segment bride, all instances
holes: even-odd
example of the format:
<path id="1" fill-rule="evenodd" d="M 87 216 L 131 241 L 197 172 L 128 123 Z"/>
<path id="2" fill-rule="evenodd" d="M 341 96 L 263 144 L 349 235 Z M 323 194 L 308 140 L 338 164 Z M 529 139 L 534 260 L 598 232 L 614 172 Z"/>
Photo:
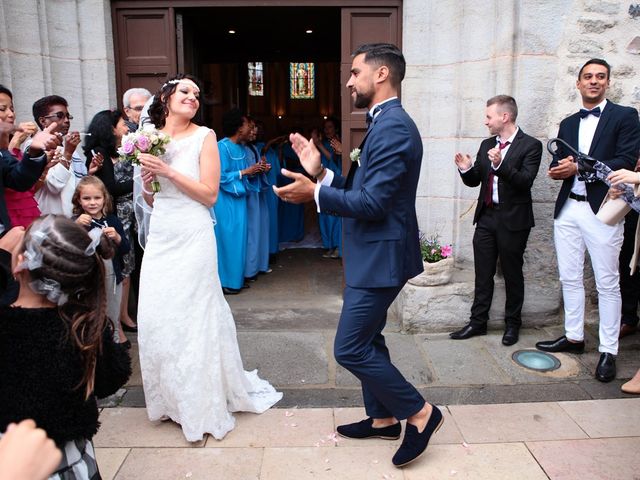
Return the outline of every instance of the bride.
<path id="1" fill-rule="evenodd" d="M 172 138 L 163 159 L 147 154 L 140 155 L 144 196 L 147 203 L 153 207 L 141 272 L 138 315 L 140 364 L 149 420 L 170 419 L 181 425 L 187 441 L 200 441 L 206 432 L 221 440 L 234 426 L 234 419 L 230 412 L 243 411 L 262 413 L 283 397 L 268 382 L 259 378 L 256 371 L 244 372 L 236 337 L 235 325 L 230 309 L 223 296 L 218 274 L 215 236 L 209 209 L 216 201 L 219 186 L 220 166 L 215 133 L 208 128 L 198 126 L 191 121 L 198 110 L 200 89 L 192 77 L 180 75 L 163 84 L 148 111 L 152 124 Z M 151 182 L 156 178 L 161 186 L 159 193 L 152 194 Z"/>

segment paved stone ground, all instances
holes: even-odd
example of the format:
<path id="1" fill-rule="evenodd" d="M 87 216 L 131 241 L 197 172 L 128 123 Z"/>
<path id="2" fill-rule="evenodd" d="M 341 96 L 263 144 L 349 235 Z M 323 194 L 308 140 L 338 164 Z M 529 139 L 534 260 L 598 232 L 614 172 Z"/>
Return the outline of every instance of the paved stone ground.
<path id="1" fill-rule="evenodd" d="M 337 425 L 361 419 L 365 415 L 362 408 L 273 409 L 261 415 L 238 414 L 236 428 L 220 441 L 208 437 L 199 443 L 187 444 L 178 425 L 170 422 L 148 422 L 144 408 L 113 408 L 103 410 L 101 417 L 102 427 L 94 439 L 99 467 L 105 480 L 224 479 L 298 480 L 311 479 L 344 480 L 379 479 L 410 480 L 437 479 L 500 480 L 504 479 L 629 480 L 640 478 L 640 398 L 626 399 L 480 405 L 454 405 L 442 408 L 446 418 L 442 429 L 435 435 L 426 453 L 418 460 L 401 471 L 392 466 L 391 459 L 400 441 L 342 439 L 334 434 Z"/>
<path id="2" fill-rule="evenodd" d="M 445 406 L 445 424 L 422 459 L 403 470 L 395 469 L 389 462 L 399 442 L 376 440 L 360 442 L 335 438 L 335 426 L 364 417 L 358 381 L 333 361 L 332 344 L 341 304 L 342 279 L 339 262 L 320 258 L 321 252 L 288 251 L 281 254 L 272 274 L 261 277 L 239 296 L 228 297 L 238 325 L 238 338 L 246 369 L 255 368 L 285 394 L 278 406 L 262 415 L 237 414 L 237 426 L 222 442 L 209 437 L 196 444 L 186 443 L 177 424 L 150 422 L 146 418 L 135 336 L 131 336 L 135 371 L 127 387 L 102 403 L 101 428 L 95 439 L 98 462 L 105 479 L 341 479 L 580 479 L 640 479 L 640 399 L 622 393 L 619 386 L 640 367 L 640 334 L 623 339 L 618 362 L 618 379 L 605 385 L 592 378 L 597 360 L 597 332 L 588 331 L 585 355 L 558 355 L 563 367 L 553 373 L 539 374 L 518 367 L 510 358 L 516 349 L 533 348 L 536 341 L 561 335 L 560 320 L 551 328 L 523 330 L 519 344 L 510 348 L 500 345 L 501 331 L 464 341 L 451 341 L 446 333 L 403 335 L 392 321 L 385 332 L 393 360 L 407 378 L 417 386 L 429 402 Z"/>
<path id="3" fill-rule="evenodd" d="M 226 297 L 233 309 L 238 329 L 238 338 L 246 370 L 258 368 L 260 375 L 286 393 L 280 407 L 353 407 L 362 405 L 359 383 L 355 377 L 336 364 L 332 351 L 333 340 L 341 306 L 342 273 L 339 261 L 321 258 L 322 250 L 288 250 L 279 254 L 273 273 L 261 276 L 239 295 Z M 492 329 L 488 335 L 463 341 L 453 341 L 444 333 L 406 335 L 399 332 L 398 325 L 391 322 L 385 332 L 392 358 L 404 375 L 417 386 L 429 401 L 445 405 L 580 400 L 626 397 L 619 387 L 640 368 L 640 333 L 622 340 L 618 360 L 618 379 L 606 385 L 594 379 L 593 375 L 599 355 L 597 351 L 597 332 L 587 326 L 587 350 L 583 355 L 556 354 L 563 364 L 559 370 L 547 373 L 536 373 L 518 366 L 511 359 L 512 352 L 521 349 L 532 349 L 538 340 L 559 337 L 563 332 L 559 318 L 556 326 L 522 330 L 519 343 L 509 348 L 501 344 L 502 331 Z M 133 343 L 134 373 L 125 391 L 104 405 L 132 407 L 144 407 L 135 336 L 130 336 Z"/>

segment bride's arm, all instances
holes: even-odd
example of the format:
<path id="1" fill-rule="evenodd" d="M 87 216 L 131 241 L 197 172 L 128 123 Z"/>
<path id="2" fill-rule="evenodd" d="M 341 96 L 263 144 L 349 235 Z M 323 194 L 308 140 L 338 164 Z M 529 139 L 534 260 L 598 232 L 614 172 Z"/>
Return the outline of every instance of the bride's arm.
<path id="1" fill-rule="evenodd" d="M 167 178 L 180 190 L 186 195 L 210 208 L 214 205 L 217 199 L 220 175 L 220 162 L 215 133 L 213 131 L 205 137 L 199 160 L 200 166 L 200 180 L 195 180 L 178 172 L 158 158 L 154 156 L 146 154 L 140 154 L 139 158 L 140 162 L 148 171 L 157 176 L 163 176 Z"/>

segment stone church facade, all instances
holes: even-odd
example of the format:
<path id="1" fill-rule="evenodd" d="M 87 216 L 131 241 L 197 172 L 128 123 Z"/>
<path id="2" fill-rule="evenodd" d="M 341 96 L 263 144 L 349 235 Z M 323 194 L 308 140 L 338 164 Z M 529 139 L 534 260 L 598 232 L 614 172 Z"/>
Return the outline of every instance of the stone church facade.
<path id="1" fill-rule="evenodd" d="M 640 108 L 640 7 L 628 1 L 604 0 L 437 1 L 427 0 L 405 0 L 401 2 L 402 46 L 408 65 L 402 92 L 403 103 L 420 128 L 425 148 L 417 201 L 419 223 L 422 231 L 438 234 L 443 242 L 452 243 L 457 266 L 452 282 L 442 287 L 406 287 L 394 309 L 405 331 L 445 329 L 466 323 L 473 291 L 472 214 L 478 191 L 462 185 L 452 160 L 458 150 L 474 156 L 482 139 L 488 135 L 483 123 L 485 99 L 504 92 L 515 97 L 520 107 L 518 123 L 523 130 L 544 142 L 555 135 L 559 122 L 580 107 L 575 84 L 578 68 L 590 57 L 604 58 L 613 66 L 609 100 Z M 0 0 L 0 81 L 14 92 L 18 121 L 30 119 L 30 104 L 40 96 L 57 93 L 68 99 L 76 128 L 85 128 L 93 113 L 118 104 L 111 3 L 107 0 Z M 532 231 L 525 256 L 526 295 L 523 315 L 530 324 L 541 324 L 557 318 L 561 297 L 552 238 L 553 205 L 559 184 L 546 178 L 549 156 L 545 153 L 533 191 L 536 226 Z M 500 323 L 504 294 L 498 280 L 492 322 Z"/>

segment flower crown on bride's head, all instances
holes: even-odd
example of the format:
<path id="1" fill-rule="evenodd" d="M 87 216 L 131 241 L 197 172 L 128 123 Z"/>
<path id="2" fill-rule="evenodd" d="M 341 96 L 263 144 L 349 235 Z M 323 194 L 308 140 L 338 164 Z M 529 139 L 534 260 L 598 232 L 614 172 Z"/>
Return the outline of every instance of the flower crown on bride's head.
<path id="1" fill-rule="evenodd" d="M 170 85 L 176 84 L 183 83 L 190 85 L 196 90 L 197 90 L 199 93 L 200 89 L 194 81 L 188 78 L 182 78 L 178 79 L 173 79 L 166 82 L 162 85 L 162 89 Z"/>

